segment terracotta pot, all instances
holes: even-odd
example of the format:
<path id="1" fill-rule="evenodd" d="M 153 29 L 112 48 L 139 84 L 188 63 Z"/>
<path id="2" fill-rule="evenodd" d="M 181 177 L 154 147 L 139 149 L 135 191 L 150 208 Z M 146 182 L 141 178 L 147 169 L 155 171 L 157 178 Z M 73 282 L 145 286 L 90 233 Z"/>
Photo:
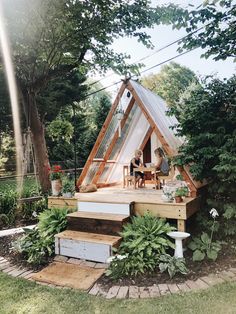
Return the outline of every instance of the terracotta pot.
<path id="1" fill-rule="evenodd" d="M 53 180 L 51 181 L 52 193 L 53 196 L 57 196 L 61 193 L 62 187 L 62 183 L 61 179 L 56 179 L 58 180 Z"/>
<path id="2" fill-rule="evenodd" d="M 176 203 L 180 203 L 184 201 L 183 200 L 181 196 L 175 196 L 175 199 Z"/>

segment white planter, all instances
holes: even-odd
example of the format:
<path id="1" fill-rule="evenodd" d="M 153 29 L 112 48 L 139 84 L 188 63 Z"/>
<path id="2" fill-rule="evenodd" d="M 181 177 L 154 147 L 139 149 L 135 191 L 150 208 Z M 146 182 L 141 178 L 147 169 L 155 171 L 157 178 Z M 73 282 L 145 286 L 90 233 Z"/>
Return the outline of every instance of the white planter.
<path id="1" fill-rule="evenodd" d="M 62 183 L 61 179 L 56 179 L 58 180 L 52 180 L 51 182 L 52 192 L 52 196 L 57 196 L 61 193 L 62 187 Z"/>

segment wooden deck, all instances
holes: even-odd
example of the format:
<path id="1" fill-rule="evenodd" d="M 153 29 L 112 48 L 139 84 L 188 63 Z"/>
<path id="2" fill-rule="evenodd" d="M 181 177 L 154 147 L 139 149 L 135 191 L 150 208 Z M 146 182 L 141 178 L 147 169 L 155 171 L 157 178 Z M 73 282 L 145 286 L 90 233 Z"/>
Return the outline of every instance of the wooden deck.
<path id="1" fill-rule="evenodd" d="M 187 219 L 200 209 L 200 197 L 194 198 L 185 198 L 182 203 L 165 203 L 161 198 L 162 191 L 149 188 L 139 189 L 126 189 L 119 187 L 99 188 L 97 192 L 89 193 L 76 193 L 75 198 L 71 199 L 66 199 L 55 197 L 49 197 L 48 201 L 49 207 L 63 207 L 76 208 L 77 202 L 81 202 L 106 203 L 116 204 L 121 203 L 129 203 L 134 202 L 134 213 L 142 215 L 146 212 L 151 212 L 154 216 L 178 220 L 177 221 L 177 227 L 179 231 L 185 231 L 185 224 Z"/>

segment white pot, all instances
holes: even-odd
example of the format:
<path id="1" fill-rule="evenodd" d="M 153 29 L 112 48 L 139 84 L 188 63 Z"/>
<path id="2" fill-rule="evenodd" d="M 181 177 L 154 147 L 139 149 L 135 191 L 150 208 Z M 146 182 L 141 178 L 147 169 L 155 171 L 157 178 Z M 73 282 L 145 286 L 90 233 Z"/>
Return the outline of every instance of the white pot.
<path id="1" fill-rule="evenodd" d="M 61 193 L 62 187 L 62 183 L 61 179 L 56 179 L 58 180 L 53 180 L 51 181 L 52 193 L 53 196 L 57 196 Z"/>

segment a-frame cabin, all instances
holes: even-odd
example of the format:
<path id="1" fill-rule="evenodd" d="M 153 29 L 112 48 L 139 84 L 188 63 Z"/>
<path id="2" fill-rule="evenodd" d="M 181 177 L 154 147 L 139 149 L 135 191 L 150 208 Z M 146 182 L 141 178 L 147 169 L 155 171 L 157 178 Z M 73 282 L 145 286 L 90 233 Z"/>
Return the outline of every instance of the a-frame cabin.
<path id="1" fill-rule="evenodd" d="M 129 164 L 134 155 L 135 149 L 141 149 L 143 152 L 143 161 L 146 163 L 155 163 L 154 149 L 158 147 L 162 147 L 168 157 L 172 157 L 177 155 L 179 146 L 183 143 L 183 139 L 177 136 L 172 127 L 178 123 L 175 117 L 167 115 L 168 106 L 163 99 L 135 81 L 128 79 L 123 82 L 114 102 L 106 119 L 94 146 L 90 154 L 78 181 L 78 185 L 94 183 L 99 187 L 103 187 L 114 186 L 122 182 L 123 169 L 123 165 Z M 184 179 L 188 184 L 192 197 L 197 196 L 197 191 L 202 185 L 201 183 L 194 181 L 187 169 L 188 168 L 178 168 L 178 172 L 181 173 Z M 117 113 L 121 108 L 124 113 L 123 118 L 119 121 Z"/>

